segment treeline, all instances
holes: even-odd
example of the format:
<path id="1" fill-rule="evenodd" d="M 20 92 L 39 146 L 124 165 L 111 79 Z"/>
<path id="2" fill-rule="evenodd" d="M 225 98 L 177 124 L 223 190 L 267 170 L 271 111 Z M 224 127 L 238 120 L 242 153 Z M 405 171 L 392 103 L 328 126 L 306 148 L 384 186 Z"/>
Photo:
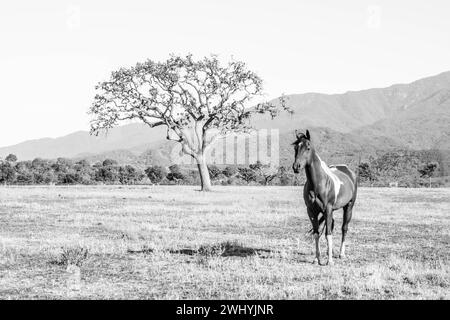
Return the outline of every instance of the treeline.
<path id="1" fill-rule="evenodd" d="M 37 158 L 31 161 L 18 161 L 17 157 L 12 154 L 0 161 L 0 184 L 30 185 L 41 184 L 53 185 L 80 184 L 88 185 L 93 184 L 181 184 L 189 185 L 199 184 L 199 177 L 197 168 L 191 167 L 181 167 L 175 164 L 168 167 L 155 165 L 142 169 L 132 165 L 119 165 L 117 161 L 109 159 L 91 164 L 85 160 L 76 161 L 65 158 L 59 158 L 55 160 L 48 160 Z M 424 155 L 416 152 L 405 152 L 389 152 L 359 163 L 353 169 L 358 171 L 361 184 L 365 186 L 388 186 L 394 184 L 400 187 L 444 186 L 449 184 L 448 177 L 436 178 L 442 175 L 439 159 L 429 154 Z M 302 185 L 305 181 L 305 174 L 295 175 L 290 167 L 268 165 L 259 162 L 246 166 L 223 166 L 209 165 L 208 168 L 213 184 L 232 185 Z"/>
<path id="2" fill-rule="evenodd" d="M 56 161 L 37 158 L 31 161 L 18 161 L 14 155 L 9 155 L 6 159 L 0 162 L 0 183 L 7 184 L 93 184 L 104 183 L 113 184 L 117 183 L 124 184 L 133 184 L 142 180 L 144 174 L 131 165 L 119 166 L 116 161 L 108 159 L 102 162 L 91 165 L 85 160 L 75 162 L 69 159 L 59 157 Z"/>
<path id="3" fill-rule="evenodd" d="M 362 162 L 358 164 L 360 184 L 367 186 L 386 186 L 393 185 L 401 187 L 422 187 L 426 186 L 439 187 L 450 185 L 450 178 L 444 176 L 445 172 L 444 167 L 447 159 L 444 159 L 442 153 L 436 150 L 414 151 L 401 150 L 384 153 L 376 157 L 371 157 L 366 161 Z"/>
<path id="4" fill-rule="evenodd" d="M 48 160 L 37 158 L 31 161 L 18 161 L 17 157 L 12 154 L 0 161 L 0 184 L 7 184 L 27 185 L 44 184 L 50 185 L 55 184 L 61 185 L 66 184 L 123 184 L 127 185 L 134 184 L 198 184 L 200 179 L 196 168 L 182 167 L 175 164 L 168 167 L 160 166 L 150 166 L 143 170 L 131 165 L 119 165 L 116 160 L 108 159 L 92 165 L 85 160 L 74 161 L 66 158 L 59 158 L 55 160 Z M 208 166 L 212 182 L 216 184 L 231 184 L 235 185 L 252 184 L 275 184 L 288 185 L 297 184 L 297 177 L 284 167 L 275 167 L 258 163 L 247 166 L 232 166 L 220 167 L 213 165 Z"/>

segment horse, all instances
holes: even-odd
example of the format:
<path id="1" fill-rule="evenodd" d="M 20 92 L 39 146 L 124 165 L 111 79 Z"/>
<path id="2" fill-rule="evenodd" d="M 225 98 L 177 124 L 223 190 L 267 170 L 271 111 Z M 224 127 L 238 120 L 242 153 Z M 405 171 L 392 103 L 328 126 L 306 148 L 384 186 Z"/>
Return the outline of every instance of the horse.
<path id="1" fill-rule="evenodd" d="M 310 132 L 307 129 L 305 134 L 296 130 L 296 140 L 293 144 L 295 149 L 295 160 L 292 167 L 295 174 L 301 170 L 305 170 L 307 180 L 304 186 L 303 192 L 303 196 L 309 218 L 312 224 L 312 232 L 314 236 L 316 254 L 313 263 L 321 265 L 319 240 L 324 228 L 325 228 L 328 251 L 328 265 L 333 265 L 332 244 L 332 233 L 334 225 L 333 211 L 343 208 L 342 238 L 340 250 L 340 258 L 345 258 L 345 241 L 349 223 L 352 217 L 352 212 L 357 196 L 357 175 L 345 165 L 338 165 L 329 167 L 321 159 L 311 142 Z M 320 225 L 325 222 L 321 233 L 319 234 Z"/>

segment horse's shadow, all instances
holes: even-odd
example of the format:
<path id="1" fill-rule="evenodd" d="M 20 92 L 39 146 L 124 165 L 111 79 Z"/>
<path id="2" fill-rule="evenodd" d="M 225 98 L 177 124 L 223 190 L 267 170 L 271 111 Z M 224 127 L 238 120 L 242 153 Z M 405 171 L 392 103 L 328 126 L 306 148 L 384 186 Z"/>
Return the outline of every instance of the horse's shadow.
<path id="1" fill-rule="evenodd" d="M 277 258 L 281 258 L 293 260 L 297 262 L 312 262 L 306 258 L 307 254 L 296 251 L 291 251 L 287 254 L 282 251 L 263 248 L 255 248 L 241 245 L 241 244 L 233 242 L 224 242 L 224 243 L 205 245 L 197 249 L 183 249 L 169 250 L 169 252 L 174 254 L 195 255 L 210 257 L 214 256 L 217 257 L 238 257 L 242 258 L 249 257 L 256 257 L 264 259 Z"/>
<path id="2" fill-rule="evenodd" d="M 191 256 L 214 257 L 238 257 L 242 258 L 249 257 L 256 257 L 264 259 L 288 259 L 303 263 L 311 263 L 311 259 L 308 259 L 309 254 L 297 251 L 290 251 L 288 252 L 263 248 L 254 248 L 242 245 L 235 242 L 223 242 L 223 243 L 203 245 L 196 249 L 189 248 L 173 249 L 167 249 L 162 251 L 172 254 L 177 254 Z M 128 250 L 128 253 L 135 254 L 150 254 L 154 253 L 154 250 L 150 248 L 145 247 L 140 250 Z"/>
<path id="3" fill-rule="evenodd" d="M 241 245 L 229 245 L 223 246 L 221 243 L 217 246 L 213 245 L 209 246 L 203 246 L 198 249 L 171 249 L 167 251 L 173 254 L 194 255 L 209 256 L 232 257 L 237 257 L 262 256 L 266 256 L 273 252 L 273 251 L 269 249 L 245 247 Z"/>

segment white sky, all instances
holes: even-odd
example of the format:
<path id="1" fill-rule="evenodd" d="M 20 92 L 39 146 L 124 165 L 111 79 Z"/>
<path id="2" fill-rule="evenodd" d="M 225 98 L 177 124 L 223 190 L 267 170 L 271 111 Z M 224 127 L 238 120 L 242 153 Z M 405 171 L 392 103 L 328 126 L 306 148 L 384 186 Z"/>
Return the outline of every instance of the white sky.
<path id="1" fill-rule="evenodd" d="M 31 139 L 60 136 L 79 130 L 87 130 L 89 118 L 86 112 L 92 100 L 95 83 L 108 79 L 111 71 L 121 66 L 129 66 L 149 58 L 157 60 L 165 59 L 171 52 L 184 54 L 191 51 L 196 57 L 215 53 L 226 59 L 233 55 L 235 59 L 243 60 L 265 80 L 267 98 L 274 98 L 281 94 L 312 92 L 335 93 L 408 82 L 450 70 L 450 2 L 446 0 L 414 1 L 349 0 L 337 1 L 232 0 L 142 1 L 129 0 L 125 1 L 3 1 L 0 7 L 0 108 L 1 112 L 0 147 Z"/>

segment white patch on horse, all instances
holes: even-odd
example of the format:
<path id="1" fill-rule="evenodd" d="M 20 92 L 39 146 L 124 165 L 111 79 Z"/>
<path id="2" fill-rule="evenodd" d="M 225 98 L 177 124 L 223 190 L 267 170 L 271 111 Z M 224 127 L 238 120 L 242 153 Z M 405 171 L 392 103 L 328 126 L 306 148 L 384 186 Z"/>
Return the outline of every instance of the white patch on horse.
<path id="1" fill-rule="evenodd" d="M 325 173 L 330 177 L 333 182 L 335 197 L 334 205 L 337 201 L 337 198 L 339 193 L 340 187 L 343 183 L 335 173 L 338 169 L 334 167 L 330 168 L 325 162 L 321 160 L 321 158 L 317 155 L 318 158 L 321 164 L 321 166 Z"/>

